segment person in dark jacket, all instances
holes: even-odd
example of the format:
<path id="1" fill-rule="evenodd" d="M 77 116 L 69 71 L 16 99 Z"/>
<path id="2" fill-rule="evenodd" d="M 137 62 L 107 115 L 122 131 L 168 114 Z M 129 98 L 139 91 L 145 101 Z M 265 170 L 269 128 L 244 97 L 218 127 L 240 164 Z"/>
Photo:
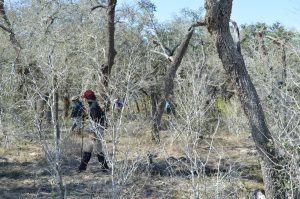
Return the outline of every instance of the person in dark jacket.
<path id="1" fill-rule="evenodd" d="M 89 162 L 93 151 L 97 156 L 99 163 L 100 161 L 102 171 L 108 171 L 109 169 L 102 147 L 102 143 L 104 132 L 105 125 L 106 120 L 105 113 L 101 108 L 98 103 L 96 99 L 96 97 L 93 91 L 91 90 L 86 90 L 84 93 L 83 97 L 87 102 L 89 107 L 88 108 L 87 113 L 88 111 L 89 121 L 89 137 L 90 139 L 86 142 L 84 144 L 83 152 L 83 156 L 79 167 L 79 171 L 83 171 L 86 170 L 88 163 Z"/>
<path id="2" fill-rule="evenodd" d="M 80 101 L 79 96 L 74 96 L 71 98 L 72 104 L 72 111 L 70 116 L 73 121 L 73 125 L 70 132 L 79 134 L 82 130 L 83 126 L 83 121 L 85 114 L 86 111 L 84 106 L 82 102 Z"/>

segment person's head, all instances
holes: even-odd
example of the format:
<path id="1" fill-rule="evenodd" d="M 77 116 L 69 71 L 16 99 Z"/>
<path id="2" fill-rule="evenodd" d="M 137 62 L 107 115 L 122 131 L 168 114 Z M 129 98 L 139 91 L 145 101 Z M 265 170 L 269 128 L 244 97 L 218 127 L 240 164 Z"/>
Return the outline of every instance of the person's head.
<path id="1" fill-rule="evenodd" d="M 96 100 L 96 97 L 93 91 L 91 90 L 86 90 L 83 95 L 82 97 L 87 100 Z"/>

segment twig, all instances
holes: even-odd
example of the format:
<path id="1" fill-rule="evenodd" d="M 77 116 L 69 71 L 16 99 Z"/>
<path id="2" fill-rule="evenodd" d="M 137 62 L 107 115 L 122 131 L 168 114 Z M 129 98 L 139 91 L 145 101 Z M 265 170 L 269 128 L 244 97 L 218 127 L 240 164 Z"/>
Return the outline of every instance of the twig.
<path id="1" fill-rule="evenodd" d="M 13 32 L 11 31 L 12 30 L 8 28 L 1 24 L 0 23 L 0 28 L 1 28 L 5 31 L 11 34 L 13 34 Z"/>
<path id="2" fill-rule="evenodd" d="M 98 8 L 105 8 L 106 10 L 107 6 L 100 4 L 98 5 L 97 5 L 91 8 L 91 12 Z"/>
<path id="3" fill-rule="evenodd" d="M 150 50 L 150 51 L 155 53 L 158 54 L 159 54 L 165 57 L 171 62 L 173 62 L 174 58 L 171 56 L 169 56 L 165 53 L 160 52 L 155 50 Z"/>
<path id="4" fill-rule="evenodd" d="M 275 44 L 280 45 L 285 45 L 285 42 L 282 41 L 277 38 L 275 38 L 271 36 L 268 35 L 266 36 L 265 37 L 273 41 Z"/>
<path id="5" fill-rule="evenodd" d="M 188 30 L 190 31 L 191 29 L 197 27 L 201 26 L 205 26 L 208 24 L 204 21 L 199 21 L 195 23 L 190 26 Z"/>

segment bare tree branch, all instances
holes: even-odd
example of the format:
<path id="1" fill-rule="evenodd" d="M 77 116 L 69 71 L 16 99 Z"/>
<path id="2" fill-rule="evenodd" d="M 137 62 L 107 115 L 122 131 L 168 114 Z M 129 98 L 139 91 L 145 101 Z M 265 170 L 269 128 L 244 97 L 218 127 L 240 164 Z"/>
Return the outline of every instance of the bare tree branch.
<path id="1" fill-rule="evenodd" d="M 105 5 L 99 4 L 101 5 L 97 5 L 91 8 L 91 12 L 97 9 L 98 8 L 105 8 L 106 10 L 107 6 Z"/>
<path id="2" fill-rule="evenodd" d="M 273 41 L 275 44 L 280 45 L 285 45 L 285 42 L 277 38 L 275 38 L 271 36 L 268 35 L 266 36 L 265 37 Z"/>
<path id="3" fill-rule="evenodd" d="M 180 45 L 180 43 L 175 45 L 172 49 L 169 48 L 162 43 L 158 36 L 157 32 L 155 30 L 155 34 L 154 34 L 157 39 L 152 42 L 161 48 L 163 52 L 155 51 L 156 50 L 152 50 L 150 51 L 161 55 L 162 55 L 167 58 L 170 62 L 173 62 L 174 59 L 173 56 L 176 50 Z"/>
<path id="4" fill-rule="evenodd" d="M 163 52 L 163 53 L 167 55 L 166 50 L 166 49 L 158 36 L 156 29 L 155 32 L 154 36 L 155 36 L 157 40 L 154 41 L 155 44 L 159 45 Z"/>
<path id="5" fill-rule="evenodd" d="M 206 26 L 208 24 L 204 21 L 199 21 L 195 23 L 190 26 L 188 30 L 191 30 L 193 28 L 202 26 Z"/>
<path id="6" fill-rule="evenodd" d="M 47 27 L 45 33 L 49 33 L 49 30 L 52 24 L 54 23 L 55 19 L 57 19 L 57 17 L 53 15 L 54 16 L 51 16 L 48 18 L 46 23 L 48 23 L 49 20 L 50 22 Z"/>
<path id="7" fill-rule="evenodd" d="M 162 55 L 163 56 L 171 62 L 175 61 L 173 60 L 175 59 L 171 56 L 169 56 L 165 53 L 160 52 L 155 50 L 150 50 L 151 52 Z"/>
<path id="8" fill-rule="evenodd" d="M 1 28 L 5 31 L 11 34 L 13 34 L 13 32 L 8 28 L 1 24 L 0 23 L 0 28 Z"/>
<path id="9" fill-rule="evenodd" d="M 4 6 L 4 0 L 0 0 L 0 13 L 2 16 L 5 22 L 8 27 L 11 27 L 11 25 L 7 17 L 6 12 Z"/>

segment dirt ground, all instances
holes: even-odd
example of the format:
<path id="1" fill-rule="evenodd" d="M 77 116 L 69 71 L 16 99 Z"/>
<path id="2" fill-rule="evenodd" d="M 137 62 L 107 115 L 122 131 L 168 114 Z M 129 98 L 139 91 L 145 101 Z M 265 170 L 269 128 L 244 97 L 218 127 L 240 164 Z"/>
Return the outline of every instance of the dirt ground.
<path id="1" fill-rule="evenodd" d="M 151 143 L 148 136 L 144 137 L 137 134 L 119 135 L 118 144 L 113 154 L 112 141 L 108 136 L 106 148 L 112 170 L 108 173 L 101 172 L 95 156 L 91 158 L 87 171 L 80 173 L 76 172 L 80 161 L 80 142 L 76 139 L 64 137 L 62 144 L 61 173 L 66 192 L 66 198 L 190 198 L 199 196 L 201 198 L 215 198 L 217 193 L 222 198 L 247 198 L 252 189 L 262 189 L 262 181 L 259 164 L 253 142 L 249 135 L 234 135 L 226 133 L 218 134 L 214 137 L 206 137 L 199 139 L 197 149 L 199 156 L 193 162 L 179 145 L 178 141 L 171 136 L 169 131 L 162 131 L 162 140 L 160 144 Z M 56 183 L 39 143 L 31 139 L 1 147 L 0 160 L 0 198 L 6 199 L 27 198 L 57 198 Z"/>

